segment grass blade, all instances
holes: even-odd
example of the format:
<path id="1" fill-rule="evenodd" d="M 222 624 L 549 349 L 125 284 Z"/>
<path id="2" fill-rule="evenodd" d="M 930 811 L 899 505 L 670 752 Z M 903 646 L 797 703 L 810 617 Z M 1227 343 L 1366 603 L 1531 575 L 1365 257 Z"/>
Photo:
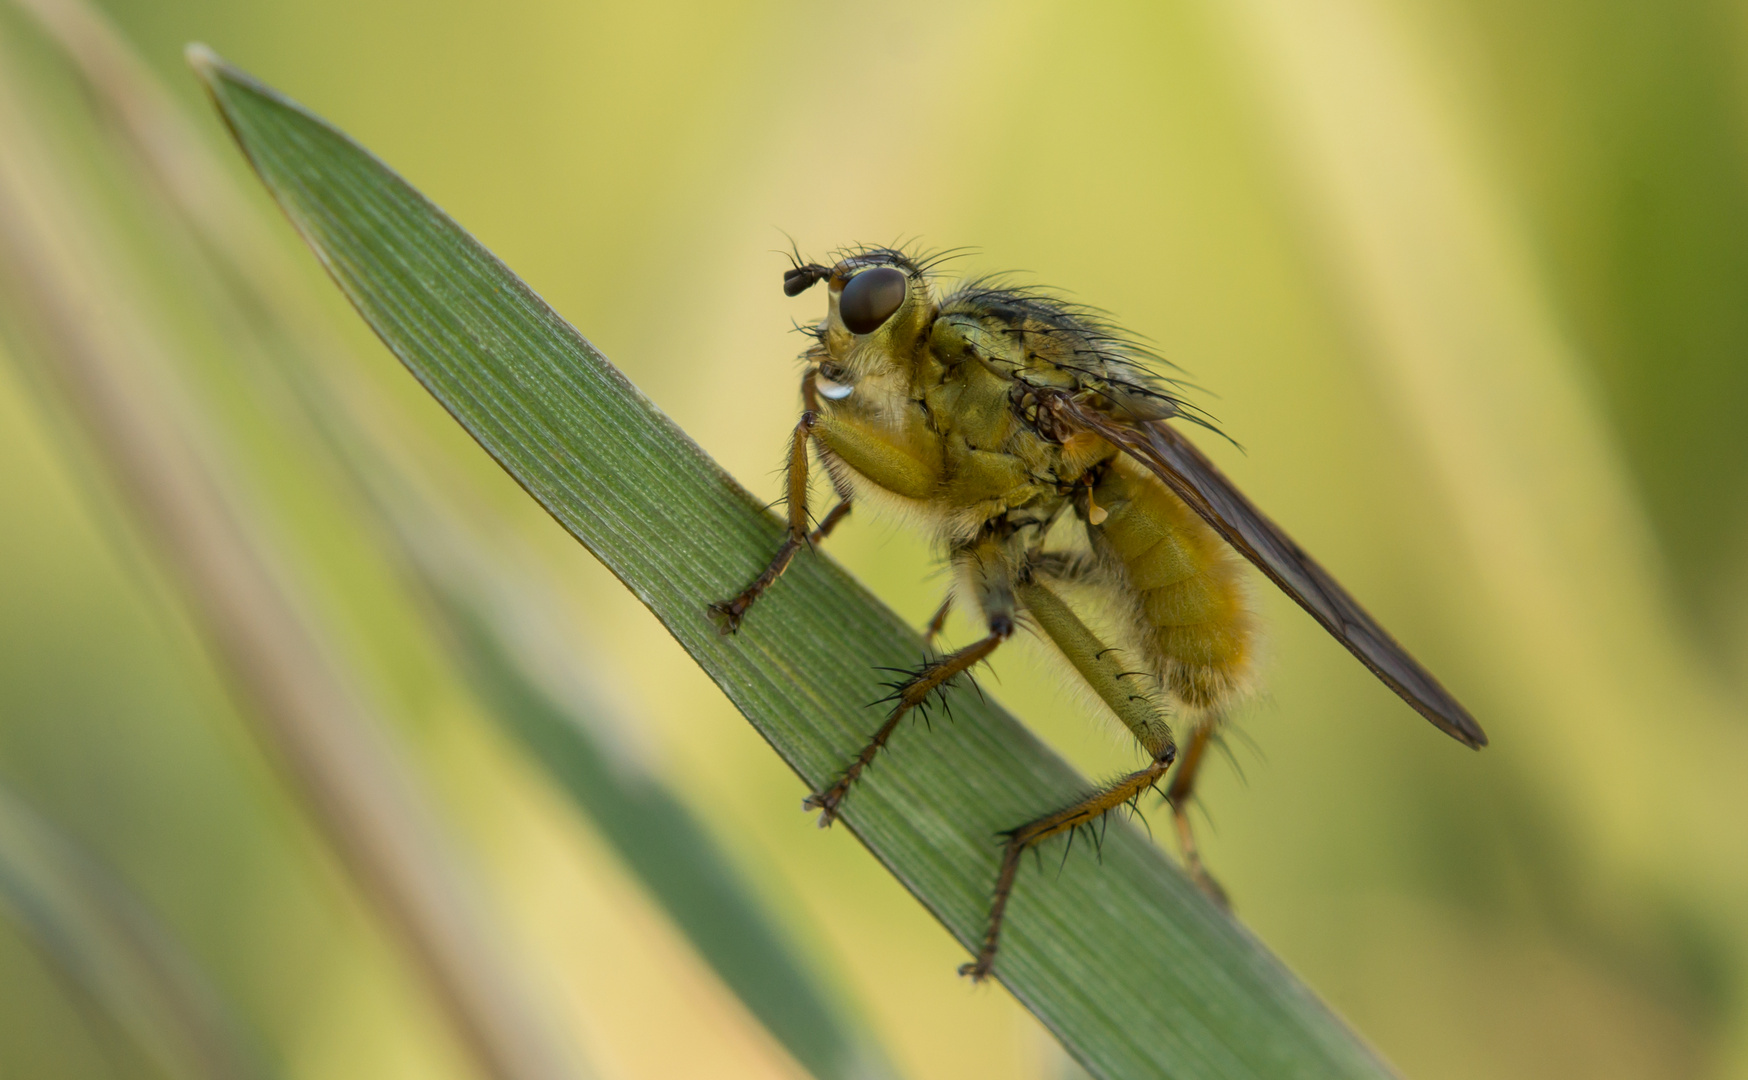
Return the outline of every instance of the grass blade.
<path id="1" fill-rule="evenodd" d="M 780 537 L 778 521 L 707 458 L 584 339 L 450 219 L 342 133 L 201 49 L 190 55 L 251 163 L 346 294 L 389 347 L 500 464 L 647 605 L 809 786 L 822 785 L 858 747 L 879 718 L 864 706 L 878 695 L 876 667 L 913 664 L 923 649 L 919 637 L 823 556 L 802 557 L 735 638 L 720 638 L 703 614 L 706 602 L 732 593 L 761 567 Z M 1248 1077 L 1384 1076 L 1387 1068 L 1240 926 L 1210 906 L 1153 845 L 1120 821 L 1111 827 L 1100 868 L 1084 846 L 1060 875 L 1027 870 L 1015 895 L 997 975 L 1094 1073 L 1105 1076 Z M 997 858 L 996 833 L 1079 794 L 1086 783 L 1001 710 L 962 693 L 953 703 L 958 720 L 912 735 L 873 771 L 849 803 L 844 822 L 963 944 L 980 936 Z"/>

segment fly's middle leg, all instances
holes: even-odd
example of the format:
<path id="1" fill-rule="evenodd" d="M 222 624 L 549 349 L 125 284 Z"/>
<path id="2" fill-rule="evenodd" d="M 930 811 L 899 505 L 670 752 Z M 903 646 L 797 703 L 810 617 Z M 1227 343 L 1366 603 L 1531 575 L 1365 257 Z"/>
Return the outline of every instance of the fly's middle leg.
<path id="1" fill-rule="evenodd" d="M 926 701 L 928 697 L 956 677 L 986 659 L 1014 631 L 1011 616 L 990 619 L 990 630 L 987 636 L 967 647 L 922 666 L 905 682 L 897 687 L 889 700 L 894 702 L 893 709 L 859 754 L 827 790 L 809 796 L 803 803 L 804 808 L 820 810 L 819 825 L 826 828 L 834 821 L 844 797 L 885 746 L 903 717 Z"/>
<path id="2" fill-rule="evenodd" d="M 886 745 L 901 720 L 955 678 L 989 657 L 1014 632 L 1016 605 L 1007 551 L 1000 540 L 987 535 L 959 547 L 950 557 L 972 582 L 972 594 L 985 615 L 988 635 L 958 651 L 923 663 L 884 700 L 893 702 L 893 709 L 857 756 L 830 787 L 805 799 L 804 808 L 820 810 L 820 827 L 831 825 L 845 796 Z"/>

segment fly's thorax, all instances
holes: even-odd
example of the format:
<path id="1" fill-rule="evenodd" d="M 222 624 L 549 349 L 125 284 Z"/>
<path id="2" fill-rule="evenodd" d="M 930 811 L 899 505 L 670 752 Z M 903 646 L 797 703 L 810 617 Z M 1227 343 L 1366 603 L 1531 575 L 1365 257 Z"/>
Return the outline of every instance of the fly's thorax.
<path id="1" fill-rule="evenodd" d="M 930 349 L 930 360 L 923 365 L 923 371 L 936 377 L 918 387 L 941 431 L 951 433 L 982 449 L 997 449 L 1005 447 L 1021 425 L 1011 405 L 1012 381 L 976 363 L 944 364 Z"/>
<path id="2" fill-rule="evenodd" d="M 1192 711 L 1217 710 L 1249 686 L 1256 664 L 1257 632 L 1242 568 L 1220 536 L 1151 473 L 1122 456 L 1101 470 L 1084 506 L 1093 547 L 1121 578 L 1138 643 L 1171 694 Z"/>
<path id="3" fill-rule="evenodd" d="M 1074 390 L 1084 377 L 1084 365 L 1075 358 L 1088 345 L 1079 334 L 1064 334 L 1061 327 L 1046 326 L 1019 308 L 984 303 L 963 293 L 945 303 L 930 332 L 929 353 L 944 370 L 943 382 L 964 387 L 964 403 L 955 412 L 968 427 L 982 421 L 986 427 L 978 435 L 987 446 L 999 430 L 1004 433 L 1007 449 L 1023 458 L 1036 477 L 1051 477 L 1063 485 L 1074 483 L 1093 466 L 1113 456 L 1117 449 L 1091 432 L 1058 435 L 1049 431 L 1049 418 L 1040 411 L 1038 393 L 1045 389 Z"/>
<path id="4" fill-rule="evenodd" d="M 966 300 L 950 311 L 937 305 L 924 276 L 888 250 L 855 254 L 829 270 L 809 264 L 807 275 L 829 282 L 829 314 L 817 330 L 818 344 L 809 353 L 810 381 L 820 421 L 814 432 L 846 479 L 870 493 L 898 496 L 912 513 L 932 516 L 942 536 L 965 538 L 1012 511 L 1059 504 L 1089 467 L 1115 451 L 1098 438 L 1058 439 L 1040 431 L 1036 407 L 1029 416 L 1020 407 L 1021 397 L 1037 386 L 1074 386 L 1074 374 L 1050 359 L 1067 346 L 1058 326 L 1046 326 L 1033 314 L 995 304 L 988 311 Z"/>
<path id="5" fill-rule="evenodd" d="M 1059 335 L 1048 334 L 1012 312 L 996 308 L 986 310 L 962 300 L 942 307 L 930 330 L 930 352 L 949 369 L 972 363 L 1011 386 L 1016 383 L 1071 389 L 1078 385 L 1076 373 L 1054 359 L 1065 346 Z"/>

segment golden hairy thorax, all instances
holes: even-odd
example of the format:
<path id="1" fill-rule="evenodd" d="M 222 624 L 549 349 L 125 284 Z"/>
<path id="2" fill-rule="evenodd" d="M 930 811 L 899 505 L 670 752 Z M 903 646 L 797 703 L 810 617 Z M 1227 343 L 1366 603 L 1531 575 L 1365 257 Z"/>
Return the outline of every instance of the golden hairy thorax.
<path id="1" fill-rule="evenodd" d="M 1242 573 L 1227 544 L 1160 481 L 1091 432 L 1059 437 L 1037 410 L 1035 389 L 1083 387 L 1096 357 L 1088 339 L 1098 332 L 1023 294 L 972 285 L 937 302 L 925 290 L 914 313 L 900 311 L 896 334 L 869 340 L 824 326 L 807 358 L 819 394 L 814 432 L 835 479 L 861 497 L 886 497 L 931 523 L 949 549 L 983 534 L 999 538 L 1001 555 L 1017 573 L 1062 578 L 1098 588 L 1124 634 L 1177 712 L 1216 709 L 1246 684 L 1253 664 L 1256 628 L 1248 610 Z M 1109 397 L 1120 398 L 1125 390 L 1105 385 Z"/>

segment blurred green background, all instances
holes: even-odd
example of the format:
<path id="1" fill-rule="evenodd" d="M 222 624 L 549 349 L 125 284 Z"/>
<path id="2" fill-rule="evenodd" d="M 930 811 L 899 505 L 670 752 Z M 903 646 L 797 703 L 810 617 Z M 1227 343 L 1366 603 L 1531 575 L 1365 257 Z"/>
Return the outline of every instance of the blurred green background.
<path id="1" fill-rule="evenodd" d="M 1421 722 L 1280 595 L 1257 590 L 1272 629 L 1268 685 L 1203 788 L 1207 857 L 1248 925 L 1410 1077 L 1748 1077 L 1748 45 L 1743 4 L 1344 0 L 1142 4 L 639 5 L 111 0 L 102 7 L 218 150 L 234 158 L 180 54 L 199 39 L 347 130 L 452 214 L 554 304 L 738 479 L 771 498 L 797 399 L 793 321 L 817 318 L 818 298 L 781 295 L 786 235 L 815 258 L 839 244 L 907 238 L 974 249 L 953 268 L 1021 271 L 1103 308 L 1187 369 L 1244 453 L 1211 445 L 1223 466 L 1471 705 L 1494 745 L 1471 755 Z M 270 1075 L 317 1077 L 470 1076 L 469 1062 L 259 744 L 72 424 L 8 335 L 0 375 L 0 784 L 96 863 L 182 946 Z M 351 666 L 450 827 L 461 862 L 556 1024 L 602 1076 L 800 1075 L 800 1067 L 695 954 L 616 853 L 495 726 L 447 659 L 413 588 L 283 390 L 236 358 L 211 300 L 226 289 L 187 270 L 197 243 L 165 222 L 40 25 L 0 4 L 0 65 L 19 117 L 0 151 L 60 178 L 135 304 L 173 347 L 178 374 L 334 653 Z M 550 600 L 556 665 L 599 710 L 614 745 L 677 793 L 896 1071 L 909 1077 L 1071 1075 L 1050 1037 L 1005 991 L 958 980 L 959 948 L 851 838 L 797 811 L 802 786 L 634 599 L 496 470 L 347 311 L 238 162 L 232 175 L 295 264 L 380 410 L 416 436 L 423 466 L 461 492 L 496 551 Z M 17 903 L 0 923 L 0 1076 L 151 1076 L 165 1071 L 41 942 Z M 1016 650 L 983 683 L 1089 774 L 1129 767 L 1131 753 L 1034 654 Z M 925 543 L 895 524 L 856 514 L 832 540 L 832 553 L 920 624 L 941 588 Z"/>

